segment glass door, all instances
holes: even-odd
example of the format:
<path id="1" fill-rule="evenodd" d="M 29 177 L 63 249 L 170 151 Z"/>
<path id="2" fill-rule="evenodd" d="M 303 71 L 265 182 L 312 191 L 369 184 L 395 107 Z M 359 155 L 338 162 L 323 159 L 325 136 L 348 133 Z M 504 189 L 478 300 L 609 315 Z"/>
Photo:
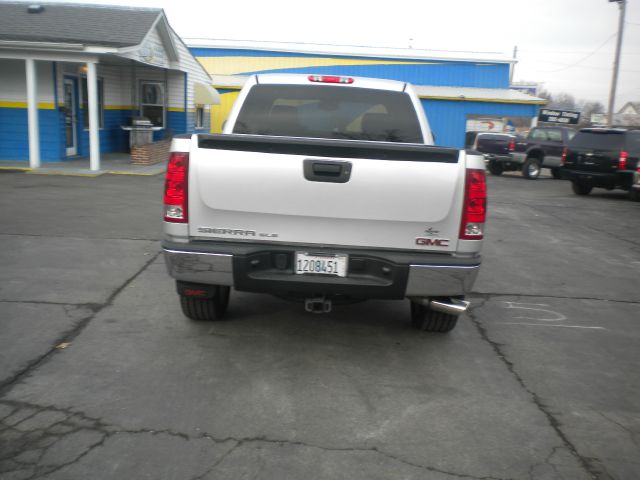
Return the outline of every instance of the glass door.
<path id="1" fill-rule="evenodd" d="M 75 80 L 70 78 L 64 78 L 64 102 L 65 106 L 64 113 L 66 152 L 66 156 L 73 156 L 77 155 L 77 108 L 76 95 Z"/>

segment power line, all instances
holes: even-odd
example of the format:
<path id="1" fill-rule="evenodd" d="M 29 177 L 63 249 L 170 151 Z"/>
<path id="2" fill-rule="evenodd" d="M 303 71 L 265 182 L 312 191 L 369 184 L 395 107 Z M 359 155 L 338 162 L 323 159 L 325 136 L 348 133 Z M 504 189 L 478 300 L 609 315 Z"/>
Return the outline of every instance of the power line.
<path id="1" fill-rule="evenodd" d="M 542 63 L 546 63 L 554 65 L 558 65 L 567 67 L 572 66 L 578 68 L 590 69 L 595 70 L 610 70 L 610 67 L 599 66 L 585 65 L 571 65 L 563 63 L 550 61 L 546 60 L 531 60 L 521 59 L 519 63 L 529 62 L 536 63 L 534 62 Z M 640 70 L 621 69 L 620 72 L 631 73 L 640 73 Z M 557 71 L 556 69 L 551 71 L 546 71 L 543 73 L 549 73 Z"/>
<path id="2" fill-rule="evenodd" d="M 267 40 L 243 39 L 215 39 L 203 37 L 183 37 L 183 40 L 187 43 L 204 40 L 210 42 L 222 41 L 239 42 L 245 42 L 270 44 L 303 45 L 316 46 L 365 48 L 374 49 L 405 50 L 416 50 L 434 52 L 459 53 L 480 54 L 505 55 L 505 52 L 491 51 L 460 50 L 442 49 L 433 49 L 417 47 L 412 49 L 405 47 L 397 47 L 374 45 L 360 45 L 333 43 L 325 43 L 289 41 Z"/>
<path id="3" fill-rule="evenodd" d="M 614 33 L 606 39 L 603 43 L 590 53 L 579 60 L 571 64 L 559 69 L 550 71 L 545 73 L 555 73 L 560 72 L 566 70 L 575 66 L 594 55 L 598 51 L 602 48 L 612 39 L 618 34 Z"/>
<path id="4" fill-rule="evenodd" d="M 518 51 L 526 53 L 529 55 L 547 55 L 551 54 L 568 55 L 591 53 L 591 52 L 583 50 L 579 51 L 567 51 L 545 50 L 520 50 Z M 593 54 L 608 55 L 612 55 L 613 51 L 606 50 L 608 51 L 598 51 Z M 621 55 L 640 55 L 640 51 L 633 51 L 631 52 L 622 52 Z"/>

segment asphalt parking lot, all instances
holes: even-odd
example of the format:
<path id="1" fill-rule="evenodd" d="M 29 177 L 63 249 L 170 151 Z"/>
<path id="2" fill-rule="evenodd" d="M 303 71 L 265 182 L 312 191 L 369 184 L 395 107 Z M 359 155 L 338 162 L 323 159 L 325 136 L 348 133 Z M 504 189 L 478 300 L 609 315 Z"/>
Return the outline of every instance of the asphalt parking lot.
<path id="1" fill-rule="evenodd" d="M 472 297 L 473 307 L 450 335 L 415 332 L 408 326 L 408 303 L 375 301 L 336 308 L 330 315 L 305 314 L 301 306 L 268 296 L 232 292 L 228 320 L 214 323 L 191 322 L 183 317 L 159 252 L 162 177 L 59 177 L 0 172 L 0 478 L 4 479 L 437 479 L 640 479 L 640 204 L 628 201 L 624 193 L 597 191 L 587 197 L 574 196 L 568 183 L 545 177 L 530 182 L 515 174 L 489 178 L 490 222 L 484 249 L 484 264 Z"/>

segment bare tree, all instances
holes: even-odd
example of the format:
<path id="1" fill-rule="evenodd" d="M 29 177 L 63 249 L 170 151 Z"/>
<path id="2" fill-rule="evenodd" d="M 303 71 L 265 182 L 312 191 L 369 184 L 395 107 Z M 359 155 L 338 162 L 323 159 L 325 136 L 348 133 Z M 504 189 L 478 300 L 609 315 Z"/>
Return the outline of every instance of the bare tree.
<path id="1" fill-rule="evenodd" d="M 547 105 L 549 105 L 549 103 L 553 101 L 553 97 L 551 93 L 547 90 L 541 87 L 537 90 L 536 96 L 537 96 L 546 100 L 547 100 Z"/>
<path id="2" fill-rule="evenodd" d="M 580 121 L 577 127 L 580 128 L 591 126 L 591 115 L 595 113 L 605 113 L 605 106 L 600 102 L 581 99 L 576 99 L 572 94 L 565 92 L 552 93 L 542 88 L 537 92 L 537 96 L 546 99 L 548 102 L 546 108 L 553 108 L 563 110 L 573 110 L 581 112 Z"/>
<path id="3" fill-rule="evenodd" d="M 570 94 L 565 92 L 560 92 L 562 93 L 555 94 L 550 101 L 548 107 L 553 108 L 565 110 L 576 110 L 576 101 L 574 96 Z"/>
<path id="4" fill-rule="evenodd" d="M 603 104 L 597 101 L 580 101 L 577 106 L 581 113 L 580 123 L 579 123 L 578 127 L 582 128 L 583 127 L 591 126 L 591 115 L 598 113 L 605 113 L 605 108 Z"/>

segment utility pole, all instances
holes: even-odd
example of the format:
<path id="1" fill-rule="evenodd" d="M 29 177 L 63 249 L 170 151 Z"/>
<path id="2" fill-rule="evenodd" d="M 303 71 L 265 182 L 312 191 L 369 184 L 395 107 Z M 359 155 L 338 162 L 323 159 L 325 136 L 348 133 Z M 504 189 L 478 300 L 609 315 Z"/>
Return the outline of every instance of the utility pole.
<path id="1" fill-rule="evenodd" d="M 607 126 L 611 128 L 613 121 L 613 115 L 619 67 L 620 54 L 622 42 L 626 9 L 626 0 L 610 0 L 608 1 L 618 3 L 619 11 L 619 21 L 617 37 L 617 41 L 612 80 L 610 92 L 608 109 Z"/>
<path id="2" fill-rule="evenodd" d="M 518 49 L 517 45 L 515 46 L 514 47 L 513 54 L 513 58 L 514 62 L 511 64 L 510 75 L 510 85 L 514 84 L 513 83 L 513 79 L 515 67 L 515 61 L 517 57 L 517 53 Z"/>

